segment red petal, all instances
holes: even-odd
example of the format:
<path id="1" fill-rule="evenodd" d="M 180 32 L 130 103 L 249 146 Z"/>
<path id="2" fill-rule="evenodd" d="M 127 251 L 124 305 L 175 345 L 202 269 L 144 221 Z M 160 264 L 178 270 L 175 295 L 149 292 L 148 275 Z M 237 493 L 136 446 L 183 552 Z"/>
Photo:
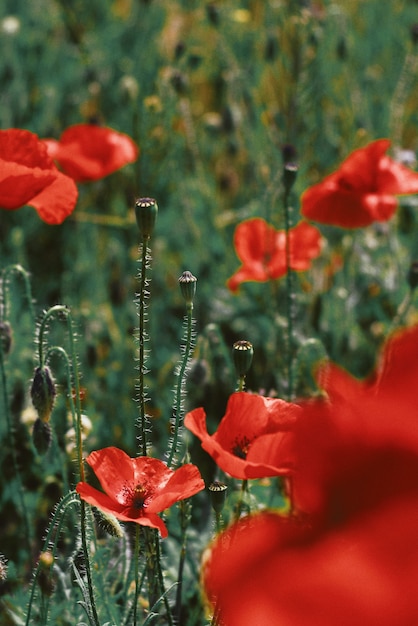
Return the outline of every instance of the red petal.
<path id="1" fill-rule="evenodd" d="M 6 161 L 24 166 L 29 168 L 52 169 L 56 169 L 51 158 L 48 155 L 46 148 L 36 135 L 26 130 L 16 129 L 0 130 L 0 159 Z"/>
<path id="2" fill-rule="evenodd" d="M 27 202 L 37 210 L 41 219 L 47 223 L 55 225 L 60 224 L 70 215 L 75 208 L 78 196 L 78 190 L 73 180 L 60 172 L 56 172 L 55 181 L 37 195 Z"/>
<path id="3" fill-rule="evenodd" d="M 110 497 L 121 505 L 126 506 L 127 504 L 126 492 L 127 488 L 133 488 L 136 486 L 133 460 L 125 452 L 115 447 L 108 447 L 90 453 L 86 460 L 93 470 L 97 477 L 103 489 Z"/>
<path id="4" fill-rule="evenodd" d="M 95 125 L 79 124 L 68 128 L 62 135 L 58 143 L 51 140 L 45 142 L 51 155 L 56 159 L 65 172 L 77 181 L 82 182 L 98 180 L 114 172 L 127 164 L 135 161 L 139 153 L 137 146 L 128 136 L 108 128 Z"/>
<path id="5" fill-rule="evenodd" d="M 26 166 L 10 162 L 0 161 L 0 206 L 5 209 L 17 209 L 29 203 L 30 200 L 56 179 L 58 172 L 56 171 L 41 169 L 37 167 L 31 169 Z"/>
<path id="6" fill-rule="evenodd" d="M 383 193 L 397 195 L 410 194 L 414 194 L 418 193 L 418 173 L 414 172 L 403 165 L 393 160 L 387 156 L 383 156 L 379 162 L 378 177 L 378 187 L 380 192 Z"/>
<path id="7" fill-rule="evenodd" d="M 176 502 L 190 497 L 194 495 L 205 488 L 205 484 L 200 475 L 198 468 L 190 463 L 182 466 L 173 473 L 167 483 L 158 490 L 152 497 L 147 508 L 147 512 L 160 512 L 171 506 Z"/>
<path id="8" fill-rule="evenodd" d="M 260 218 L 255 218 L 244 221 L 237 226 L 234 235 L 234 244 L 237 255 L 244 264 L 250 264 L 263 261 L 265 255 L 273 250 L 275 233 L 274 228 L 269 226 L 266 221 Z"/>

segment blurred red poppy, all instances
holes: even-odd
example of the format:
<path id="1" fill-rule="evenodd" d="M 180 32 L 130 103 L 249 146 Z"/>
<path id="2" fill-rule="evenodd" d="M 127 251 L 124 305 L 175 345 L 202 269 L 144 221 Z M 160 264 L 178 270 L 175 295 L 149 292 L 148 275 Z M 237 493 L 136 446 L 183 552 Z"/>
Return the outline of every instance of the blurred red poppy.
<path id="1" fill-rule="evenodd" d="M 236 292 L 242 282 L 251 281 L 262 282 L 282 277 L 286 274 L 286 234 L 284 230 L 277 230 L 261 218 L 255 218 L 244 221 L 236 227 L 234 237 L 234 244 L 237 255 L 243 264 L 238 270 L 227 282 L 227 286 L 231 291 Z M 318 230 L 306 222 L 301 222 L 289 231 L 290 251 L 290 266 L 292 270 L 301 271 L 309 269 L 312 260 L 321 254 L 321 236 Z"/>
<path id="2" fill-rule="evenodd" d="M 288 432 L 296 422 L 300 409 L 297 405 L 275 398 L 269 398 L 244 392 L 236 392 L 229 397 L 226 413 L 214 434 L 209 436 L 206 425 L 206 416 L 203 408 L 197 408 L 185 415 L 184 425 L 201 440 L 203 449 L 211 456 L 223 471 L 238 479 L 250 479 L 289 474 L 292 465 L 291 442 Z"/>
<path id="3" fill-rule="evenodd" d="M 30 205 L 36 209 L 40 218 L 50 224 L 60 224 L 70 215 L 75 207 L 78 195 L 78 190 L 73 180 L 59 171 L 54 164 L 41 140 L 30 131 L 18 129 L 0 130 L 0 207 L 7 210 L 13 210 L 18 209 L 25 205 Z"/>
<path id="4" fill-rule="evenodd" d="M 301 196 L 301 213 L 305 218 L 326 224 L 349 228 L 357 228 L 367 226 L 376 221 L 388 221 L 395 213 L 398 203 L 395 196 L 418 193 L 418 174 L 392 159 L 385 154 L 391 143 L 386 139 L 380 139 L 352 152 L 337 171 L 328 176 L 321 182 L 309 188 Z"/>
<path id="5" fill-rule="evenodd" d="M 384 347 L 376 372 L 366 381 L 357 381 L 334 365 L 321 373 L 329 398 L 325 401 L 316 400 L 301 406 L 301 413 L 293 429 L 294 476 L 293 491 L 299 512 L 298 516 L 286 518 L 270 513 L 248 518 L 234 526 L 216 541 L 204 566 L 203 577 L 207 595 L 220 612 L 221 622 L 224 626 L 249 626 L 257 623 L 275 626 L 322 626 L 327 623 L 342 626 L 407 626 L 418 623 L 418 611 L 415 588 L 418 577 L 418 441 L 416 391 L 418 379 L 418 326 L 394 334 Z"/>
<path id="6" fill-rule="evenodd" d="M 44 141 L 50 155 L 60 166 L 64 172 L 78 182 L 85 182 L 97 180 L 107 176 L 129 163 L 134 162 L 138 157 L 139 149 L 130 137 L 109 128 L 91 124 L 78 124 L 70 127 L 63 132 L 59 141 L 49 139 Z"/>
<path id="7" fill-rule="evenodd" d="M 190 497 L 204 489 L 204 483 L 197 468 L 191 464 L 187 464 L 174 471 L 161 461 L 150 457 L 141 457 L 131 458 L 123 451 L 115 447 L 108 447 L 91 453 L 86 460 L 92 468 L 105 492 L 101 492 L 84 482 L 78 482 L 76 489 L 82 499 L 105 512 L 113 514 L 117 519 L 159 529 L 163 537 L 167 536 L 167 529 L 163 521 L 157 514 L 179 501 Z"/>

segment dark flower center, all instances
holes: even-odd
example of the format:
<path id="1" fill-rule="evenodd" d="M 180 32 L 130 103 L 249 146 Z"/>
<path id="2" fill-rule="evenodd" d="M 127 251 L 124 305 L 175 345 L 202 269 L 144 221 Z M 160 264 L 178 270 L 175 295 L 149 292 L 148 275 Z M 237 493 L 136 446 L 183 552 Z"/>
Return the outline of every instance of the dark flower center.
<path id="1" fill-rule="evenodd" d="M 146 488 L 142 485 L 138 483 L 133 490 L 132 495 L 132 505 L 131 503 L 132 508 L 137 509 L 143 508 L 147 497 L 147 492 Z"/>
<path id="2" fill-rule="evenodd" d="M 247 437 L 243 436 L 243 437 L 235 439 L 234 445 L 232 448 L 232 453 L 237 457 L 245 460 L 247 456 L 250 447 L 251 441 Z"/>

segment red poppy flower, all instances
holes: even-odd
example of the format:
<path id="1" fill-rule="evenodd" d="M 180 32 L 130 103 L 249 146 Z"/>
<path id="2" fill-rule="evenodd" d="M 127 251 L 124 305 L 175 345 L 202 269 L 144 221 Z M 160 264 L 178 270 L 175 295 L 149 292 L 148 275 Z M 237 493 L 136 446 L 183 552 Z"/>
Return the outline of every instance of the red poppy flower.
<path id="1" fill-rule="evenodd" d="M 342 626 L 407 626 L 418 623 L 418 610 L 415 588 L 418 577 L 418 442 L 416 390 L 418 379 L 418 326 L 396 333 L 385 345 L 376 371 L 368 380 L 358 381 L 336 366 L 330 366 L 323 379 L 328 396 L 326 401 L 317 400 L 301 405 L 299 417 L 293 429 L 293 493 L 301 515 L 287 519 L 271 513 L 244 519 L 221 536 L 210 551 L 203 573 L 207 595 L 220 611 L 221 623 L 227 626 L 250 626 L 256 623 L 274 626 L 322 626 L 327 623 Z"/>
<path id="2" fill-rule="evenodd" d="M 72 179 L 59 172 L 52 160 L 48 155 L 44 145 L 36 135 L 26 130 L 16 129 L 0 130 L 0 207 L 7 210 L 14 210 L 26 205 L 34 207 L 42 220 L 50 224 L 60 224 L 73 210 L 76 204 L 78 193 L 77 187 Z"/>
<path id="3" fill-rule="evenodd" d="M 197 468 L 193 465 L 187 464 L 174 471 L 160 460 L 148 457 L 131 458 L 121 450 L 115 447 L 108 447 L 91 453 L 86 460 L 93 469 L 105 492 L 103 493 L 83 482 L 78 483 L 76 489 L 82 499 L 94 506 L 113 515 L 119 520 L 135 522 L 141 525 L 159 529 L 164 538 L 168 534 L 165 524 L 157 514 L 179 501 L 190 497 L 205 488 L 204 483 Z"/>
<path id="4" fill-rule="evenodd" d="M 388 221 L 393 215 L 397 207 L 396 195 L 414 194 L 418 193 L 418 174 L 392 159 L 385 154 L 390 145 L 390 140 L 382 139 L 373 142 L 362 148 L 354 151 L 342 164 L 338 170 L 304 192 L 301 199 L 301 212 L 304 217 L 322 223 L 348 228 L 357 228 L 369 225 L 375 221 Z"/>
<path id="5" fill-rule="evenodd" d="M 78 124 L 70 127 L 63 132 L 59 141 L 49 139 L 44 141 L 50 155 L 60 165 L 64 172 L 80 183 L 97 180 L 109 175 L 127 164 L 135 161 L 138 157 L 139 152 L 137 147 L 130 137 L 109 128 L 91 124 Z"/>
<path id="6" fill-rule="evenodd" d="M 207 432 L 205 411 L 201 408 L 197 408 L 185 415 L 184 425 L 201 440 L 203 449 L 211 456 L 222 470 L 235 478 L 248 479 L 289 474 L 292 465 L 289 430 L 296 421 L 300 410 L 298 406 L 280 399 L 270 398 L 244 392 L 237 392 L 230 396 L 225 414 L 220 423 L 216 432 L 212 435 Z"/>
<path id="7" fill-rule="evenodd" d="M 242 282 L 251 281 L 262 282 L 282 277 L 286 274 L 286 234 L 284 230 L 276 230 L 260 217 L 244 221 L 236 227 L 234 238 L 234 244 L 237 255 L 242 262 L 242 266 L 238 270 L 226 283 L 231 291 L 236 292 Z M 309 269 L 311 261 L 320 254 L 321 246 L 321 235 L 317 229 L 305 222 L 301 222 L 289 231 L 290 251 L 290 266 L 292 270 L 301 271 Z"/>

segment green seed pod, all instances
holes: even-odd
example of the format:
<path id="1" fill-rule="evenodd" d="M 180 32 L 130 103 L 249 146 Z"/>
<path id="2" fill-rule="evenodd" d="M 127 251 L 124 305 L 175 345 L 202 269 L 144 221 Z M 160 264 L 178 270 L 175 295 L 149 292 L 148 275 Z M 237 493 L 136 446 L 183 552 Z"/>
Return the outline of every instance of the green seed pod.
<path id="1" fill-rule="evenodd" d="M 50 425 L 47 421 L 43 421 L 42 419 L 38 418 L 35 422 L 33 427 L 32 438 L 33 443 L 35 448 L 40 455 L 44 455 L 48 450 L 50 446 L 52 439 L 52 433 Z"/>
<path id="2" fill-rule="evenodd" d="M 36 367 L 31 389 L 31 397 L 33 405 L 37 412 L 40 419 L 45 422 L 49 421 L 56 395 L 56 390 L 54 382 L 48 367 Z"/>
<path id="3" fill-rule="evenodd" d="M 183 298 L 188 306 L 192 305 L 196 291 L 196 287 L 197 279 L 190 271 L 185 271 L 178 280 Z"/>
<path id="4" fill-rule="evenodd" d="M 224 506 L 226 499 L 227 485 L 218 481 L 215 481 L 209 485 L 209 490 L 211 497 L 211 503 L 212 507 L 216 514 L 220 514 Z"/>
<path id="5" fill-rule="evenodd" d="M 240 340 L 235 342 L 233 346 L 233 358 L 236 371 L 238 377 L 240 378 L 244 377 L 247 373 L 251 365 L 253 357 L 254 352 L 252 344 L 249 342 L 244 340 Z"/>
<path id="6" fill-rule="evenodd" d="M 151 198 L 141 198 L 136 201 L 135 208 L 136 220 L 143 240 L 146 240 L 150 238 L 153 232 L 158 212 L 158 206 L 155 200 Z"/>

